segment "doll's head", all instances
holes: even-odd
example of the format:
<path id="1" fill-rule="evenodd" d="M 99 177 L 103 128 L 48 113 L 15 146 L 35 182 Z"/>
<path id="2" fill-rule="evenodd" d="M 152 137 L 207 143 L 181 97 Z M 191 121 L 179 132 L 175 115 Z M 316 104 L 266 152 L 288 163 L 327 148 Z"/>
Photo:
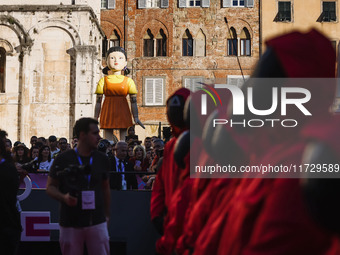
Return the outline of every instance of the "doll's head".
<path id="1" fill-rule="evenodd" d="M 129 69 L 127 67 L 127 55 L 125 51 L 122 47 L 116 46 L 114 47 L 112 47 L 108 50 L 106 60 L 107 67 L 104 68 L 103 71 L 104 74 L 108 74 L 109 69 L 110 70 L 115 71 L 124 71 L 124 75 L 126 75 L 130 73 Z"/>

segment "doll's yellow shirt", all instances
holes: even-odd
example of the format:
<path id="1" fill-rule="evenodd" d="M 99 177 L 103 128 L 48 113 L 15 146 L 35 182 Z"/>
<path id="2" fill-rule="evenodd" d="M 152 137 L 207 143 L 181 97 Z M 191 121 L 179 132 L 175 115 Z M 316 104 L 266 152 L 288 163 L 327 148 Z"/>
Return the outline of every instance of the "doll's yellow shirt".
<path id="1" fill-rule="evenodd" d="M 125 76 L 123 75 L 108 75 L 107 78 L 110 83 L 119 83 L 123 82 Z M 127 84 L 128 86 L 128 94 L 137 94 L 137 91 L 136 86 L 134 82 L 131 78 L 128 78 Z M 105 78 L 103 78 L 105 77 L 101 78 L 97 85 L 97 87 L 95 93 L 96 94 L 103 94 L 103 93 Z"/>

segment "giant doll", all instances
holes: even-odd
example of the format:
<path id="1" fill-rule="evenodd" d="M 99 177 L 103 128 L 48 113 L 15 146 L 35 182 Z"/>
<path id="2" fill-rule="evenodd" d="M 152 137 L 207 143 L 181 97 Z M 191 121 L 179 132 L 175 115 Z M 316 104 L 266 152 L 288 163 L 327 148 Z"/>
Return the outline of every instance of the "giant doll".
<path id="1" fill-rule="evenodd" d="M 131 114 L 126 97 L 129 93 L 132 115 L 136 124 L 138 124 L 142 127 L 145 128 L 138 118 L 138 112 L 136 95 L 137 91 L 134 81 L 126 76 L 130 72 L 127 66 L 127 56 L 125 50 L 120 47 L 111 47 L 107 53 L 106 61 L 107 67 L 103 69 L 103 73 L 107 75 L 98 82 L 96 91 L 97 99 L 95 110 L 95 118 L 100 117 L 100 128 L 104 130 L 104 139 L 113 140 L 113 129 L 119 129 L 120 133 L 120 139 L 124 141 L 127 128 L 133 125 L 132 122 Z M 105 96 L 104 102 L 101 106 L 103 95 Z M 123 71 L 125 75 L 121 75 Z M 109 70 L 111 70 L 109 75 Z"/>

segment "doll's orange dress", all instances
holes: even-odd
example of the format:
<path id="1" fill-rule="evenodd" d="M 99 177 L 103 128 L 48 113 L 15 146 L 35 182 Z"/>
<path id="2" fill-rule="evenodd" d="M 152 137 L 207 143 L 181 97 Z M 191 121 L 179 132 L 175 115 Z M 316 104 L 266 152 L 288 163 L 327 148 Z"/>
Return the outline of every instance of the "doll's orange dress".
<path id="1" fill-rule="evenodd" d="M 131 83 L 135 86 L 133 81 L 129 78 L 124 76 L 123 81 L 118 83 L 114 82 L 110 82 L 107 76 L 104 78 L 104 82 L 103 93 L 105 97 L 101 110 L 100 117 L 100 129 L 114 129 L 127 128 L 132 125 L 132 119 L 130 109 L 126 98 L 127 94 L 132 94 L 128 92 L 131 91 L 130 85 Z"/>

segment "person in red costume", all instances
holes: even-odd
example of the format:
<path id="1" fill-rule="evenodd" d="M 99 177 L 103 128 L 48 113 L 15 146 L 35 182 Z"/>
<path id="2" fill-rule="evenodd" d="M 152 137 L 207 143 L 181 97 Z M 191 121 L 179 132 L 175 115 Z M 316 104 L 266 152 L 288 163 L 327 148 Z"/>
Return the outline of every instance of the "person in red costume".
<path id="1" fill-rule="evenodd" d="M 181 170 L 179 166 L 175 163 L 173 155 L 175 145 L 179 135 L 187 129 L 183 119 L 183 110 L 186 99 L 189 97 L 190 93 L 189 89 L 181 88 L 171 95 L 167 101 L 167 116 L 172 129 L 173 138 L 165 145 L 163 156 L 163 163 L 158 173 L 152 190 L 150 210 L 151 219 L 160 234 L 163 234 L 163 221 L 167 222 L 167 211 L 170 205 L 172 196 L 177 186 Z"/>
<path id="2" fill-rule="evenodd" d="M 238 179 L 230 179 L 226 178 L 220 179 L 210 179 L 208 175 L 208 179 L 200 178 L 195 179 L 192 186 L 191 195 L 188 208 L 186 212 L 182 234 L 178 240 L 176 246 L 176 250 L 177 254 L 192 254 L 197 239 L 200 235 L 205 226 L 214 216 L 215 211 L 213 209 L 217 207 L 223 202 L 226 205 L 239 181 Z M 190 118 L 194 127 L 190 131 L 195 136 L 200 137 L 201 146 L 191 146 L 194 150 L 196 147 L 200 148 L 200 155 L 194 165 L 205 166 L 214 165 L 218 163 L 221 165 L 228 163 L 232 165 L 237 165 L 241 162 L 246 162 L 244 151 L 248 151 L 244 148 L 241 149 L 243 141 L 230 132 L 218 135 L 219 146 L 216 143 L 208 144 L 214 140 L 209 134 L 211 134 L 210 130 L 201 131 L 195 127 L 200 126 L 204 127 L 206 120 L 199 114 L 193 114 L 195 109 L 200 109 L 200 98 L 201 92 L 193 94 L 190 101 L 194 106 L 191 112 Z M 212 115 L 215 115 L 214 118 L 225 119 L 226 107 L 225 105 L 216 109 Z M 212 157 L 216 154 L 216 150 L 229 151 L 228 155 L 224 155 L 223 159 L 226 162 L 218 162 Z M 222 93 L 223 98 L 222 102 L 227 103 L 230 99 L 230 94 Z M 195 115 L 198 115 L 199 121 L 195 121 Z M 201 138 L 204 132 L 203 139 Z"/>
<path id="3" fill-rule="evenodd" d="M 305 139 L 309 141 L 304 153 L 303 160 L 303 164 L 313 164 L 328 168 L 328 172 L 325 171 L 313 173 L 306 173 L 306 178 L 302 180 L 302 187 L 307 206 L 312 217 L 322 226 L 326 229 L 338 235 L 340 234 L 340 222 L 339 218 L 340 210 L 340 205 L 336 202 L 340 194 L 339 164 L 340 160 L 340 145 L 339 140 L 340 116 L 337 115 L 327 119 L 317 126 L 317 129 L 311 125 L 304 129 L 302 134 Z"/>
<path id="4" fill-rule="evenodd" d="M 263 178 L 244 179 L 232 199 L 231 206 L 225 212 L 224 226 L 220 234 L 220 240 L 216 254 L 244 254 L 248 255 L 281 254 L 331 254 L 338 242 L 331 234 L 320 227 L 312 218 L 307 209 L 300 185 L 300 179 L 275 178 L 275 179 Z M 250 151 L 257 155 L 250 165 L 300 165 L 307 142 L 302 135 L 304 129 L 319 122 L 330 116 L 329 109 L 332 104 L 335 94 L 335 82 L 330 82 L 323 84 L 314 79 L 306 88 L 311 92 L 311 99 L 305 106 L 312 114 L 311 118 L 303 116 L 297 111 L 290 111 L 285 118 L 299 119 L 299 125 L 294 128 L 272 128 L 246 129 L 247 133 L 251 138 L 249 141 Z M 304 34 L 297 32 L 290 33 L 273 39 L 267 42 L 267 50 L 257 67 L 252 77 L 335 78 L 335 52 L 329 40 L 316 30 Z M 266 101 L 264 88 L 255 83 L 245 85 L 252 86 L 254 90 L 254 100 Z M 295 86 L 292 82 L 284 86 Z M 318 49 L 325 50 L 321 53 Z M 274 118 L 279 116 L 272 114 Z"/>

